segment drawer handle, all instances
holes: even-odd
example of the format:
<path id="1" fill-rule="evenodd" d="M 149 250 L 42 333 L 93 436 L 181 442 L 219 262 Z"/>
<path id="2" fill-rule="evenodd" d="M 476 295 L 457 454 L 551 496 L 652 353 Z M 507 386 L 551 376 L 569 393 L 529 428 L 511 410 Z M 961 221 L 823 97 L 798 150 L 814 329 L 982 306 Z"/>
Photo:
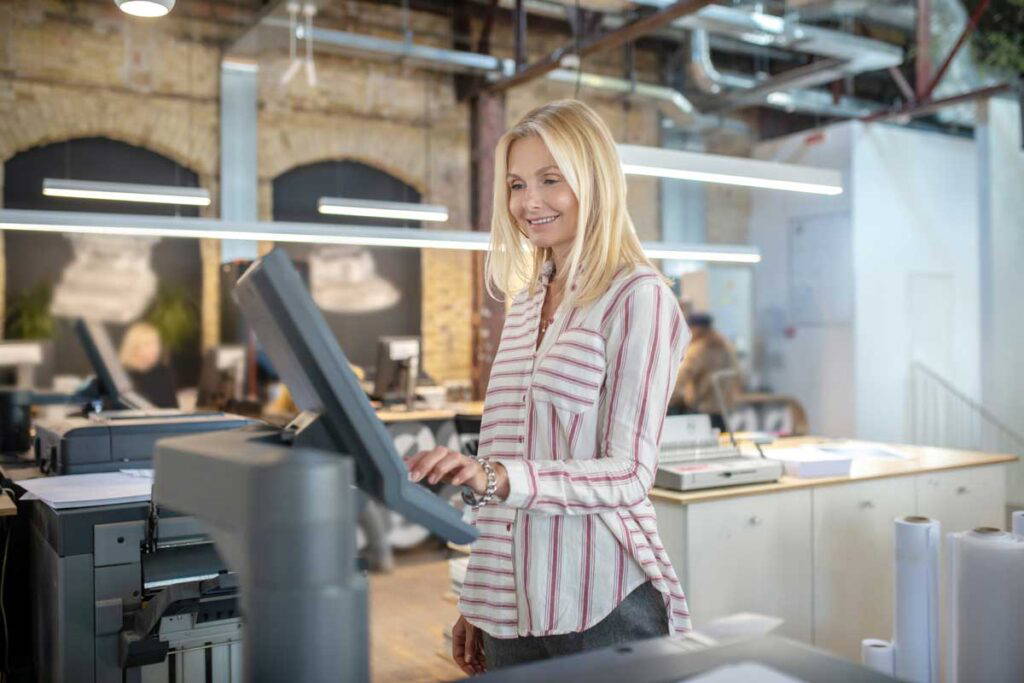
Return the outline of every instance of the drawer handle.
<path id="1" fill-rule="evenodd" d="M 749 518 L 749 524 L 752 526 L 758 526 L 762 523 L 762 519 L 757 516 L 753 516 Z"/>
<path id="2" fill-rule="evenodd" d="M 960 495 L 968 493 L 969 491 L 968 487 L 962 485 L 957 487 L 956 492 L 956 493 Z"/>
<path id="3" fill-rule="evenodd" d="M 858 505 L 862 509 L 872 509 L 875 507 L 873 502 L 869 500 L 865 500 L 867 501 L 863 501 Z"/>

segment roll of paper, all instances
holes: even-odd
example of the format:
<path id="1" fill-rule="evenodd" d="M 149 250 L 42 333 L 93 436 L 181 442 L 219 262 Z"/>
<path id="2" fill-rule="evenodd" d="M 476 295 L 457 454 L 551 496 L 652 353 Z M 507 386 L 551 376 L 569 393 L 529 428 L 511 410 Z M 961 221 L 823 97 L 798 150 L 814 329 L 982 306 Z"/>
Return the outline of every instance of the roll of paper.
<path id="1" fill-rule="evenodd" d="M 1024 536 L 1024 510 L 1019 510 L 1012 513 L 1012 532 L 1019 536 Z"/>
<path id="2" fill-rule="evenodd" d="M 941 537 L 939 522 L 925 517 L 896 518 L 894 540 L 894 587 L 893 674 L 898 678 L 917 683 L 937 683 L 939 679 L 939 587 L 938 574 Z"/>
<path id="3" fill-rule="evenodd" d="M 951 596 L 950 680 L 965 683 L 976 681 L 997 682 L 1024 682 L 1024 646 L 1021 635 L 1024 631 L 1024 538 L 998 529 L 984 528 L 949 535 Z"/>
<path id="4" fill-rule="evenodd" d="M 864 639 L 862 642 L 861 655 L 863 664 L 868 667 L 885 675 L 893 676 L 893 647 L 891 642 L 878 639 Z"/>

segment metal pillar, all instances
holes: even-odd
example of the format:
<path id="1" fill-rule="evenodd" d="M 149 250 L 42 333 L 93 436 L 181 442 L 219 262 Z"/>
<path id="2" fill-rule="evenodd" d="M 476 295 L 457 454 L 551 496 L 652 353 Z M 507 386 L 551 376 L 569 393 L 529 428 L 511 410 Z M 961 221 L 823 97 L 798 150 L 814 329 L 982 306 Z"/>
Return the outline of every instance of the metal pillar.
<path id="1" fill-rule="evenodd" d="M 471 119 L 471 220 L 474 231 L 489 232 L 493 209 L 494 155 L 495 146 L 505 130 L 505 96 L 503 92 L 493 93 L 482 92 L 470 99 Z M 475 396 L 482 399 L 485 394 L 493 360 L 497 350 L 504 319 L 504 304 L 495 300 L 487 294 L 485 287 L 484 255 L 476 251 L 474 255 L 474 308 L 473 387 Z"/>
<path id="2" fill-rule="evenodd" d="M 257 220 L 258 193 L 257 162 L 257 124 L 258 66 L 252 62 L 225 60 L 221 66 L 221 116 L 220 123 L 221 145 L 220 183 L 221 197 L 221 217 L 228 220 Z M 240 259 L 251 260 L 257 258 L 257 242 L 246 240 L 222 240 L 221 261 L 225 263 Z"/>

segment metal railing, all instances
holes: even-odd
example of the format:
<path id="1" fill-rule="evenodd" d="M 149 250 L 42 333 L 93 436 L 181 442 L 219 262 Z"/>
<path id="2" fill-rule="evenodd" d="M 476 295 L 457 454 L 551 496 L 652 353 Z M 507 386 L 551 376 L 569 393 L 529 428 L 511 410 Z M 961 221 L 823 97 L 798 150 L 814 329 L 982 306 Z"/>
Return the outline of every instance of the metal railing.
<path id="1" fill-rule="evenodd" d="M 983 406 L 960 391 L 947 380 L 920 362 L 915 361 L 910 364 L 908 395 L 908 439 L 912 444 L 1012 454 L 1024 457 L 1024 437 L 1006 425 Z"/>

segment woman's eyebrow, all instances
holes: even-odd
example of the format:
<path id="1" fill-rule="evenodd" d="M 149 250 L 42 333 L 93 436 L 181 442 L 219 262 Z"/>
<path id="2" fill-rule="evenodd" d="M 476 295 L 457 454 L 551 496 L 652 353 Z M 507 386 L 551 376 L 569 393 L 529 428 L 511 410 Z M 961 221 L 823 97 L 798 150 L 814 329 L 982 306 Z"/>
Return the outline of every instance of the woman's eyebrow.
<path id="1" fill-rule="evenodd" d="M 552 164 L 541 168 L 536 171 L 534 175 L 540 175 L 545 173 L 551 170 L 560 171 L 557 165 Z"/>

